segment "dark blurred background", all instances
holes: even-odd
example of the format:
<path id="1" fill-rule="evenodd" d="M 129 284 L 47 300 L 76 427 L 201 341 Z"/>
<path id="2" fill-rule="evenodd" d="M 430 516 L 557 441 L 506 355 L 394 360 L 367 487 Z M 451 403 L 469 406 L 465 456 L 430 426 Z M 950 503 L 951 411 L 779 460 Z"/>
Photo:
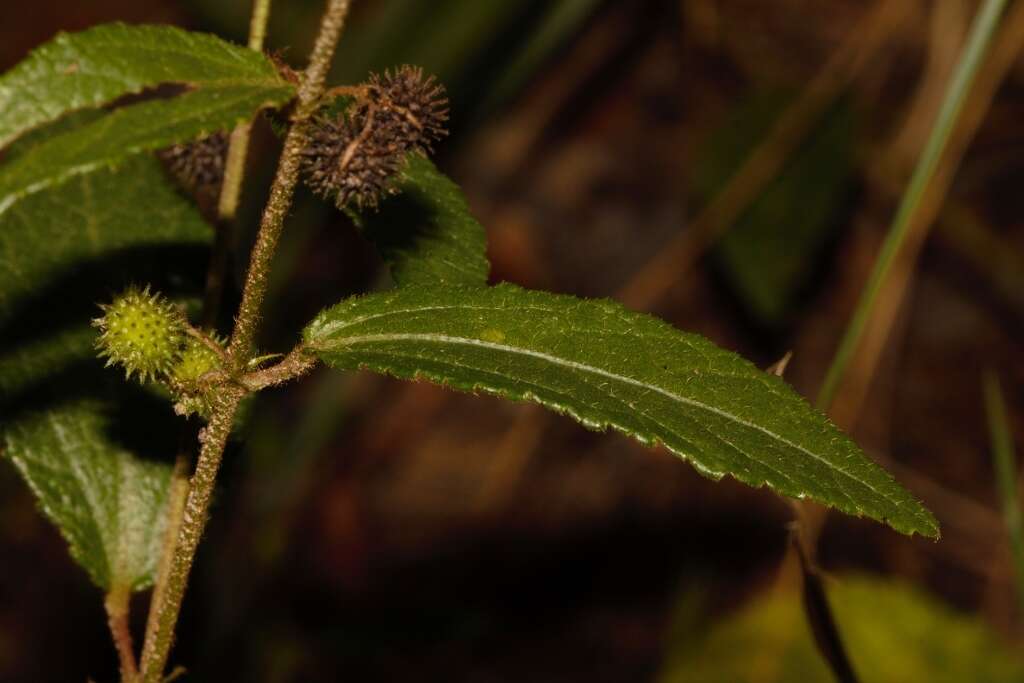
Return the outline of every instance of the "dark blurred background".
<path id="1" fill-rule="evenodd" d="M 967 0 L 358 0 L 334 68 L 334 83 L 360 82 L 370 70 L 403 63 L 419 63 L 446 83 L 454 105 L 450 137 L 439 149 L 438 165 L 460 182 L 489 235 L 493 280 L 585 296 L 614 296 L 767 366 L 793 350 L 786 378 L 812 400 L 863 286 L 930 125 L 978 3 Z M 770 596 L 791 594 L 800 581 L 787 543 L 791 506 L 767 491 L 707 480 L 666 452 L 582 428 L 534 408 L 366 375 L 319 372 L 295 385 L 259 396 L 242 440 L 232 446 L 171 659 L 188 667 L 187 681 L 789 681 L 754 631 L 722 649 L 721 659 L 763 657 L 748 672 L 716 673 L 686 659 L 726 619 Z M 968 106 L 983 116 L 948 189 L 935 198 L 938 220 L 919 229 L 921 249 L 899 263 L 881 299 L 892 315 L 871 325 L 872 348 L 857 357 L 832 417 L 936 514 L 944 527 L 941 542 L 903 537 L 878 524 L 834 514 L 823 520 L 817 558 L 838 585 L 852 572 L 873 574 L 881 585 L 914 585 L 920 599 L 1008 652 L 1024 635 L 992 469 L 979 376 L 990 367 L 1002 380 L 1018 444 L 1024 442 L 1024 125 L 1024 13 L 1012 5 L 996 43 L 1003 61 L 988 71 L 993 97 L 974 96 Z M 0 467 L 0 681 L 112 681 L 117 674 L 100 598 L 10 467 Z M 300 327 L 325 305 L 385 282 L 377 256 L 342 215 L 301 190 L 279 256 L 264 347 L 286 350 Z M 171 23 L 244 42 L 250 7 L 236 0 L 32 0 L 0 8 L 0 70 L 55 33 L 115 20 Z M 278 0 L 272 10 L 268 48 L 293 66 L 302 67 L 323 3 L 318 0 Z M 242 228 L 251 232 L 278 148 L 268 125 L 257 126 Z M 783 649 L 807 635 L 800 619 L 770 621 Z M 141 627 L 146 599 L 133 603 Z"/>

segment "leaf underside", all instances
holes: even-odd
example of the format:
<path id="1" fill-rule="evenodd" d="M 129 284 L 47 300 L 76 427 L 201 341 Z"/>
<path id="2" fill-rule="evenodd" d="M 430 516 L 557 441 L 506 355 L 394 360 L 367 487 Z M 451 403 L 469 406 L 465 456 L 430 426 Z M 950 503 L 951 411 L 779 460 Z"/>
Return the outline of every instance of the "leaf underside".
<path id="1" fill-rule="evenodd" d="M 506 284 L 490 288 L 407 288 L 348 300 L 321 313 L 305 330 L 306 344 L 325 362 L 340 369 L 369 369 L 407 379 L 424 379 L 465 391 L 483 391 L 515 400 L 535 401 L 599 431 L 611 427 L 649 445 L 662 444 L 714 480 L 728 474 L 752 486 L 767 485 L 785 496 L 810 498 L 848 513 L 884 521 L 900 532 L 938 536 L 936 519 L 886 473 L 866 457 L 854 443 L 778 378 L 760 371 L 750 363 L 696 335 L 683 333 L 652 317 L 630 312 L 614 302 L 585 300 L 526 290 Z"/>

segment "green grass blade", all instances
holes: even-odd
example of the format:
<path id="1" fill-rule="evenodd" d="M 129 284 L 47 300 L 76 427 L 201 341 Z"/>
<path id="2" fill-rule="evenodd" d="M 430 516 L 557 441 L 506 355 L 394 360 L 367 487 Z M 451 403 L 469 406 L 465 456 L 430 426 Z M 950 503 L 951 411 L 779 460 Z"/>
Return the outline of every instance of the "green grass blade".
<path id="1" fill-rule="evenodd" d="M 1018 494 L 1018 482 L 1015 451 L 1004 399 L 997 376 L 991 372 L 986 372 L 983 379 L 984 398 L 991 440 L 991 445 L 997 484 L 1002 504 L 1004 517 L 1016 573 L 1018 598 L 1024 611 L 1024 529 L 1022 529 L 1022 509 Z"/>
<path id="2" fill-rule="evenodd" d="M 937 117 L 874 267 L 824 381 L 817 402 L 819 408 L 826 409 L 830 406 L 866 328 L 878 296 L 896 258 L 904 243 L 925 191 L 934 176 L 940 161 L 1005 8 L 1007 0 L 987 0 L 974 20 L 965 47 L 946 92 Z"/>

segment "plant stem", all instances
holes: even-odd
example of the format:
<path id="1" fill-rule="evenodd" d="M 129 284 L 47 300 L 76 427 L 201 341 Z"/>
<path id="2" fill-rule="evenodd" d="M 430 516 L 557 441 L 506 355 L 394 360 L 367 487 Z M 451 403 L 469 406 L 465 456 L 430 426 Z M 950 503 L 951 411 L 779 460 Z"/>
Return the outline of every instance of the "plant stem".
<path id="1" fill-rule="evenodd" d="M 188 471 L 192 460 L 191 456 L 194 440 L 194 430 L 183 430 L 191 436 L 187 444 L 184 437 L 173 467 L 169 489 L 166 516 L 167 520 L 161 547 L 160 561 L 156 574 L 156 579 L 151 598 L 144 639 L 144 651 L 153 640 L 153 633 L 157 627 L 158 606 L 164 601 L 163 594 L 166 588 L 166 578 L 169 574 L 180 527 L 183 518 L 189 487 Z"/>
<path id="2" fill-rule="evenodd" d="M 225 167 L 225 172 L 218 205 L 218 217 L 222 222 L 230 221 L 235 218 L 240 197 L 249 140 L 252 124 L 250 120 L 238 125 L 231 133 Z"/>
<path id="3" fill-rule="evenodd" d="M 113 641 L 118 655 L 121 679 L 123 683 L 132 683 L 139 676 L 131 637 L 129 614 L 130 587 L 124 586 L 115 586 L 107 593 L 104 604 L 108 617 L 108 623 Z"/>
<path id="4" fill-rule="evenodd" d="M 262 51 L 265 39 L 271 3 L 271 0 L 254 0 L 254 4 L 250 22 L 250 26 L 248 42 L 248 47 L 253 50 L 258 51 Z"/>
<path id="5" fill-rule="evenodd" d="M 1018 479 L 1016 471 L 1016 456 L 1004 399 L 997 376 L 990 371 L 985 373 L 983 380 L 984 397 L 997 483 L 1002 503 L 1005 527 L 1009 540 L 1017 584 L 1017 596 L 1023 612 L 1024 610 L 1024 524 L 1022 507 L 1018 494 Z"/>
<path id="6" fill-rule="evenodd" d="M 833 674 L 838 683 L 857 683 L 859 679 L 845 647 L 827 595 L 820 571 L 807 554 L 808 550 L 796 532 L 791 537 L 791 545 L 797 555 L 802 579 L 802 606 L 815 646 Z"/>
<path id="7" fill-rule="evenodd" d="M 219 198 L 218 215 L 221 221 L 232 221 L 236 215 L 244 173 L 251 127 L 251 120 L 238 125 L 232 132 L 225 167 L 224 180 Z M 249 32 L 248 47 L 255 51 L 262 51 L 265 38 L 271 3 L 271 0 L 254 0 Z"/>
<path id="8" fill-rule="evenodd" d="M 208 268 L 201 314 L 201 325 L 206 328 L 215 328 L 228 264 L 228 253 L 232 240 L 233 226 L 244 175 L 251 123 L 247 121 L 237 126 L 231 135 L 219 201 L 215 241 Z M 188 468 L 191 463 L 195 438 L 195 428 L 185 427 L 183 431 L 182 441 L 172 472 L 166 513 L 167 525 L 161 547 L 161 555 L 151 599 L 144 640 L 144 649 L 148 648 L 157 625 L 158 606 L 162 603 L 164 590 L 185 508 L 189 486 Z M 248 46 L 251 50 L 262 51 L 272 0 L 255 0 L 250 24 Z"/>
<path id="9" fill-rule="evenodd" d="M 279 362 L 268 368 L 247 373 L 240 378 L 241 384 L 249 391 L 258 391 L 264 388 L 285 383 L 310 371 L 317 363 L 317 359 L 308 352 L 305 347 L 300 345 Z"/>
<path id="10" fill-rule="evenodd" d="M 298 94 L 298 103 L 291 127 L 286 137 L 278 169 L 253 250 L 234 330 L 228 351 L 236 369 L 241 369 L 250 356 L 260 319 L 262 303 L 266 292 L 271 262 L 283 227 L 284 218 L 290 206 L 299 171 L 300 153 L 306 145 L 310 118 L 318 106 L 331 60 L 349 8 L 350 0 L 330 0 L 315 43 L 308 67 L 304 73 Z"/>
<path id="11" fill-rule="evenodd" d="M 213 252 L 207 273 L 206 292 L 203 308 L 203 327 L 215 327 L 218 311 L 228 266 L 228 254 L 234 232 L 233 223 L 237 213 L 245 171 L 252 121 L 245 121 L 237 126 L 231 133 L 218 205 L 218 223 Z M 262 51 L 270 12 L 271 0 L 254 0 L 249 32 L 248 47 L 255 51 Z"/>
<path id="12" fill-rule="evenodd" d="M 292 126 L 287 136 L 253 251 L 229 352 L 236 368 L 243 368 L 254 340 L 272 258 L 291 200 L 298 177 L 299 155 L 306 141 L 308 120 L 315 111 L 350 4 L 350 0 L 328 0 L 327 8 L 298 94 L 299 102 Z M 151 616 L 154 626 L 145 644 L 142 659 L 142 683 L 159 683 L 162 679 L 189 575 L 205 525 L 219 467 L 237 410 L 245 391 L 237 386 L 223 385 L 214 398 L 209 424 L 200 433 L 201 448 L 195 471 L 191 479 L 175 547 L 161 590 L 155 592 Z M 266 13 L 269 8 L 268 0 L 257 0 L 255 13 Z"/>
<path id="13" fill-rule="evenodd" d="M 245 392 L 233 386 L 225 386 L 216 397 L 210 421 L 201 433 L 200 440 L 202 445 L 195 471 L 192 476 L 175 547 L 159 598 L 153 617 L 155 625 L 144 648 L 142 660 L 142 682 L 147 683 L 159 683 L 162 678 L 192 563 L 205 526 L 216 477 L 237 408 Z"/>
<path id="14" fill-rule="evenodd" d="M 916 211 L 937 168 L 970 90 L 1006 4 L 1006 0 L 987 0 L 972 24 L 966 46 L 960 58 L 925 146 L 871 274 L 829 369 L 818 397 L 817 406 L 825 411 L 831 404 L 849 363 L 861 340 L 880 291 L 907 236 Z"/>

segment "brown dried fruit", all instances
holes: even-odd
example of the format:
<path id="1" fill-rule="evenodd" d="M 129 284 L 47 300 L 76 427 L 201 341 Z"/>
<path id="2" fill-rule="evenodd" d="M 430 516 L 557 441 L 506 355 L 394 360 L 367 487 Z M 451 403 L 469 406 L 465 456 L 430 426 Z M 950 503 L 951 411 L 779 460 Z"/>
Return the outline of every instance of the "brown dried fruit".
<path id="1" fill-rule="evenodd" d="M 189 143 L 184 143 L 172 146 L 158 152 L 159 158 L 163 161 L 174 178 L 185 188 L 194 192 L 209 192 L 213 194 L 219 193 L 224 174 L 230 136 L 224 132 L 219 132 Z"/>
<path id="2" fill-rule="evenodd" d="M 443 88 L 432 76 L 426 78 L 420 67 L 404 66 L 393 72 L 372 76 L 348 112 L 333 120 L 319 118 L 313 123 L 309 141 L 302 155 L 306 182 L 317 194 L 334 200 L 340 209 L 353 203 L 359 209 L 376 206 L 386 194 L 393 192 L 392 179 L 401 169 L 408 153 L 427 153 L 446 133 L 444 124 L 448 117 L 448 107 Z"/>

